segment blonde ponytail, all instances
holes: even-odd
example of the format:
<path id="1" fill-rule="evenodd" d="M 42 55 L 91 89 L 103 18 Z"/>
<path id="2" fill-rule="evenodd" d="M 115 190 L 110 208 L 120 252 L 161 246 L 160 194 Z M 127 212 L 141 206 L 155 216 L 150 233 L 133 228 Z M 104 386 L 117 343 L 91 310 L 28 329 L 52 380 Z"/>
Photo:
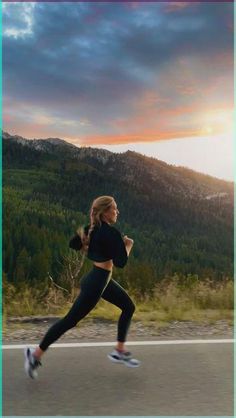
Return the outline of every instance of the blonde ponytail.
<path id="1" fill-rule="evenodd" d="M 85 254 L 87 253 L 89 246 L 90 239 L 92 232 L 96 226 L 100 227 L 102 222 L 102 216 L 106 210 L 108 210 L 111 206 L 114 201 L 114 198 L 110 196 L 101 196 L 97 198 L 93 201 L 93 202 L 90 209 L 90 225 L 88 231 L 88 233 L 86 234 L 83 227 L 79 227 L 77 231 L 81 238 L 82 243 L 82 247 L 81 251 Z"/>

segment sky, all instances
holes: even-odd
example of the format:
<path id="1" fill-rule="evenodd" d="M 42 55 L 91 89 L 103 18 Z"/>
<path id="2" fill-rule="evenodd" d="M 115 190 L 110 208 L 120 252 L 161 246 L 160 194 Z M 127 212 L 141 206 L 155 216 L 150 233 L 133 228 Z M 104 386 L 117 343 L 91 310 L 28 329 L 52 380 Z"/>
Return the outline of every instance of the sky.
<path id="1" fill-rule="evenodd" d="M 55 137 L 63 139 L 78 146 L 89 146 L 108 149 L 115 152 L 123 152 L 129 149 L 154 157 L 175 165 L 185 166 L 221 178 L 233 180 L 233 135 L 232 131 L 233 103 L 233 3 L 173 2 L 126 2 L 122 3 L 58 2 L 22 2 L 18 3 L 3 3 L 3 129 L 9 133 L 32 139 Z"/>

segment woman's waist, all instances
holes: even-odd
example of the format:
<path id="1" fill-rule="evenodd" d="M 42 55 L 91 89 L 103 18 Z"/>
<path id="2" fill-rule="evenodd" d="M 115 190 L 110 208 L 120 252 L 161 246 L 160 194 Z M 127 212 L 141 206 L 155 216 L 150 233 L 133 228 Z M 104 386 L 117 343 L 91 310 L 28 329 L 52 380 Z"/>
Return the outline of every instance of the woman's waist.
<path id="1" fill-rule="evenodd" d="M 108 271 L 111 272 L 113 267 L 113 263 L 112 260 L 108 260 L 101 262 L 93 261 L 93 265 L 96 267 L 98 267 Z"/>

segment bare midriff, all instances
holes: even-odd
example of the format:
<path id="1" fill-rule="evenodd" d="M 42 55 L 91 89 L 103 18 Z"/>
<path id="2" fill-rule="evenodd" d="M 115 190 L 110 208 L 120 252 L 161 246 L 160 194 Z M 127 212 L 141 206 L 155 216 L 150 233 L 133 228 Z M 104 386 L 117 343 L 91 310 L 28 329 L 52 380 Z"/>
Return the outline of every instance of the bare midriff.
<path id="1" fill-rule="evenodd" d="M 113 264 L 112 260 L 106 260 L 108 261 L 100 262 L 93 262 L 94 265 L 98 267 L 102 268 L 109 271 L 112 271 Z"/>

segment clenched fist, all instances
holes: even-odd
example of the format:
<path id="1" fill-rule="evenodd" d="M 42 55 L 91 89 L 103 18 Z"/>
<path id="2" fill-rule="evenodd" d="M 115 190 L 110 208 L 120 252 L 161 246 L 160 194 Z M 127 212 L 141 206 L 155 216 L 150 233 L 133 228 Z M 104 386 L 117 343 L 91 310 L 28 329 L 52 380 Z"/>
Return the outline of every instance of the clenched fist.
<path id="1" fill-rule="evenodd" d="M 125 245 L 133 245 L 134 244 L 134 240 L 130 238 L 129 238 L 126 234 L 123 238 Z"/>

